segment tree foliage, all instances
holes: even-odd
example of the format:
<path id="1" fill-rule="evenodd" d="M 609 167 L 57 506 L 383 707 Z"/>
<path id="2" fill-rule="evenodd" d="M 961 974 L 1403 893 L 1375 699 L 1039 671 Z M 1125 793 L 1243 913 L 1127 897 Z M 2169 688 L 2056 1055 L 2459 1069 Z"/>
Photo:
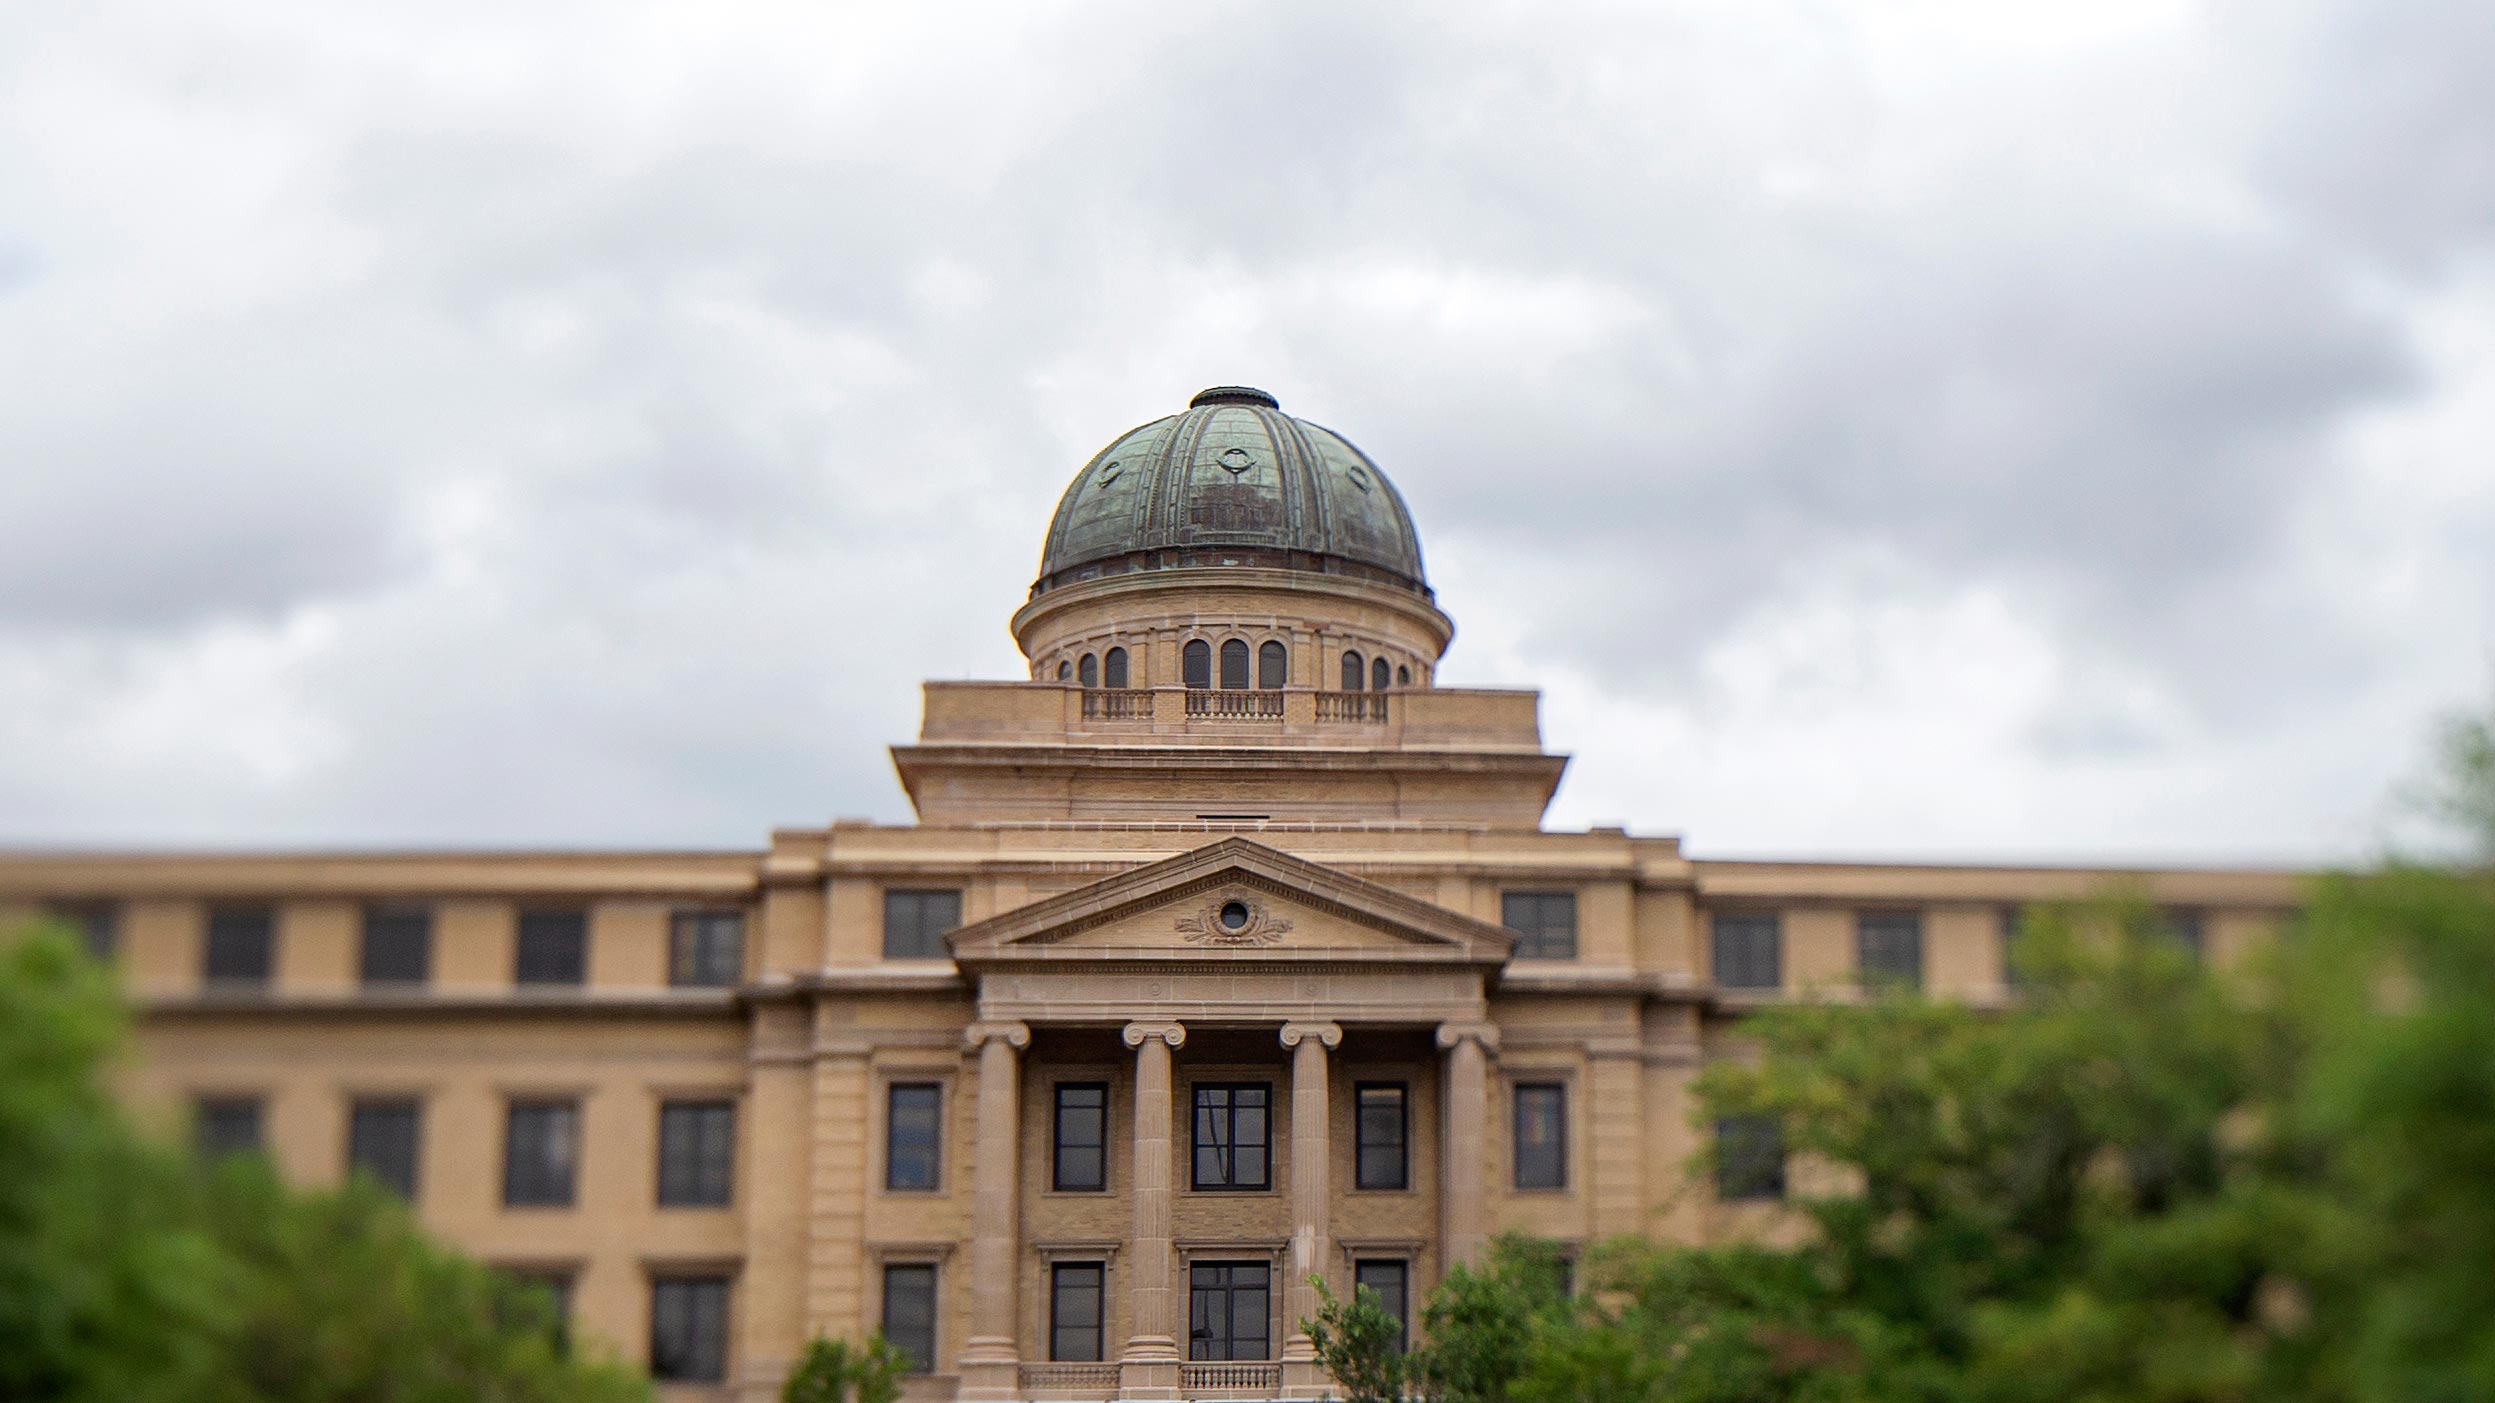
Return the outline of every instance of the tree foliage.
<path id="1" fill-rule="evenodd" d="M 848 1342 L 817 1336 L 809 1344 L 782 1389 L 782 1403 L 894 1403 L 899 1398 L 910 1361 L 877 1331 L 859 1348 Z"/>

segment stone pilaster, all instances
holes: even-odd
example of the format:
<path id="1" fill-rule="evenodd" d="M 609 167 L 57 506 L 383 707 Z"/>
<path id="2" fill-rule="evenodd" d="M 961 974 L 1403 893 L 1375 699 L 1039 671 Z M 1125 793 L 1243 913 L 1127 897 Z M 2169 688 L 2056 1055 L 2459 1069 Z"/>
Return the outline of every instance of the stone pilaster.
<path id="1" fill-rule="evenodd" d="M 1173 1051 L 1185 1042 L 1185 1027 L 1175 1022 L 1137 1023 L 1124 1028 L 1125 1043 L 1137 1050 L 1134 1092 L 1132 1198 L 1133 1224 L 1127 1249 L 1131 1331 L 1121 1358 L 1121 1398 L 1168 1399 L 1177 1397 L 1180 1353 L 1176 1331 L 1179 1318 L 1174 1277 L 1173 1207 L 1174 1152 Z"/>
<path id="2" fill-rule="evenodd" d="M 982 1022 L 965 1029 L 965 1045 L 979 1054 L 970 1265 L 972 1304 L 971 1328 L 959 1358 L 959 1398 L 966 1400 L 1006 1400 L 1020 1397 L 1016 1286 L 1018 1280 L 1019 1050 L 1029 1045 L 1029 1027 L 1021 1022 Z"/>
<path id="3" fill-rule="evenodd" d="M 1437 1030 L 1437 1044 L 1448 1053 L 1444 1080 L 1442 1206 L 1445 1266 L 1478 1261 L 1488 1238 L 1490 1227 L 1485 1167 L 1489 1151 L 1489 1056 L 1497 1048 L 1497 1029 L 1488 1023 L 1446 1023 Z"/>
<path id="4" fill-rule="evenodd" d="M 1329 1381 L 1300 1322 L 1316 1316 L 1320 1303 L 1312 1280 L 1323 1272 L 1330 1253 L 1329 1205 L 1330 1111 L 1328 1049 L 1340 1046 L 1341 1026 L 1328 1022 L 1290 1022 L 1280 1028 L 1280 1043 L 1293 1052 L 1290 1155 L 1292 1232 L 1283 1298 L 1286 1335 L 1281 1354 L 1286 1392 L 1307 1397 Z"/>

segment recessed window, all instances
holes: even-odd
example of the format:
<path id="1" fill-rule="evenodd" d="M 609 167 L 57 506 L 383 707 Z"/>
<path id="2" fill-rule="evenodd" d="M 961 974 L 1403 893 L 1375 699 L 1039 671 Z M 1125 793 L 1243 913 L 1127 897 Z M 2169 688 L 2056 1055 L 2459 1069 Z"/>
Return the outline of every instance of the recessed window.
<path id="1" fill-rule="evenodd" d="M 2204 915 L 2198 909 L 2169 907 L 2160 912 L 2158 926 L 2163 937 L 2185 951 L 2196 961 L 2205 960 L 2206 948 Z"/>
<path id="2" fill-rule="evenodd" d="M 1717 1196 L 1725 1201 L 1737 1201 L 1781 1198 L 1785 1191 L 1785 1159 L 1781 1123 L 1774 1116 L 1750 1115 L 1723 1118 L 1716 1123 Z"/>
<path id="3" fill-rule="evenodd" d="M 1234 900 L 1225 903 L 1219 908 L 1218 919 L 1225 928 L 1232 931 L 1240 931 L 1246 929 L 1251 919 L 1249 908 L 1243 902 Z"/>
<path id="4" fill-rule="evenodd" d="M 1077 677 L 1080 685 L 1085 688 L 1096 688 L 1099 684 L 1099 664 L 1096 655 L 1085 653 L 1080 660 L 1077 671 Z"/>
<path id="5" fill-rule="evenodd" d="M 933 1082 L 893 1082 L 887 1089 L 885 1188 L 898 1192 L 931 1192 L 940 1188 L 941 1119 L 941 1085 Z"/>
<path id="6" fill-rule="evenodd" d="M 1052 1189 L 1062 1192 L 1097 1192 L 1106 1190 L 1108 1091 L 1106 1083 L 1088 1082 L 1057 1083 L 1054 1096 Z"/>
<path id="7" fill-rule="evenodd" d="M 585 983 L 588 914 L 579 907 L 525 908 L 518 915 L 515 945 L 515 983 L 522 985 L 555 986 L 578 986 Z"/>
<path id="8" fill-rule="evenodd" d="M 1223 643 L 1220 650 L 1221 670 L 1221 687 L 1225 690 L 1244 690 L 1249 688 L 1249 652 L 1247 644 L 1243 640 L 1231 639 Z"/>
<path id="9" fill-rule="evenodd" d="M 1866 989 L 1883 988 L 1920 989 L 1923 978 L 1923 934 L 1921 917 L 1914 913 L 1862 913 L 1857 920 L 1858 965 L 1861 983 Z"/>
<path id="10" fill-rule="evenodd" d="M 263 1149 L 263 1103 L 258 1097 L 233 1096 L 201 1098 L 194 1109 L 194 1143 L 200 1157 L 214 1159 L 236 1154 L 257 1153 Z"/>
<path id="11" fill-rule="evenodd" d="M 706 910 L 674 912 L 671 923 L 670 982 L 677 987 L 729 987 L 743 982 L 745 919 L 742 912 L 730 910 Z"/>
<path id="12" fill-rule="evenodd" d="M 883 1295 L 881 1326 L 885 1339 L 907 1359 L 910 1373 L 930 1372 L 936 1353 L 936 1266 L 928 1263 L 890 1263 L 883 1268 Z"/>
<path id="13" fill-rule="evenodd" d="M 1281 642 L 1269 640 L 1261 644 L 1258 650 L 1258 685 L 1260 689 L 1275 690 L 1285 688 L 1288 682 L 1288 659 L 1286 647 Z"/>
<path id="14" fill-rule="evenodd" d="M 1712 918 L 1713 981 L 1723 989 L 1777 989 L 1782 985 L 1780 917 L 1770 912 L 1719 912 Z"/>
<path id="15" fill-rule="evenodd" d="M 1552 1190 L 1566 1187 L 1566 1162 L 1567 1119 L 1565 1085 L 1554 1082 L 1517 1083 L 1513 1091 L 1514 1187 L 1520 1190 Z"/>
<path id="16" fill-rule="evenodd" d="M 434 914 L 429 906 L 403 904 L 369 905 L 363 909 L 359 975 L 364 986 L 422 984 L 430 978 Z"/>
<path id="17" fill-rule="evenodd" d="M 652 1283 L 650 1375 L 661 1382 L 720 1382 L 726 1377 L 729 1281 L 725 1276 L 663 1278 Z"/>
<path id="18" fill-rule="evenodd" d="M 365 1174 L 406 1201 L 414 1202 L 418 1189 L 418 1169 L 421 1132 L 421 1103 L 410 1098 L 356 1100 L 351 1110 L 349 1136 L 349 1170 Z"/>
<path id="19" fill-rule="evenodd" d="M 1212 677 L 1211 648 L 1206 641 L 1200 639 L 1188 641 L 1182 650 L 1182 669 L 1184 686 L 1193 689 L 1207 689 L 1211 687 Z"/>
<path id="20" fill-rule="evenodd" d="M 1264 1361 L 1271 1357 L 1271 1317 L 1270 1264 L 1263 1262 L 1198 1262 L 1190 1265 L 1190 1322 L 1188 1358 L 1201 1361 Z"/>
<path id="21" fill-rule="evenodd" d="M 1408 1087 L 1401 1083 L 1360 1083 L 1355 1088 L 1356 1122 L 1356 1187 L 1362 1190 L 1402 1190 L 1409 1187 L 1408 1116 Z"/>
<path id="22" fill-rule="evenodd" d="M 1110 689 L 1124 689 L 1130 686 L 1128 652 L 1122 647 L 1111 647 L 1103 657 L 1103 684 Z"/>
<path id="23" fill-rule="evenodd" d="M 1057 670 L 1057 679 L 1062 683 L 1071 681 L 1073 677 L 1073 665 L 1071 661 L 1061 660 Z"/>
<path id="24" fill-rule="evenodd" d="M 1355 1291 L 1365 1290 L 1373 1294 L 1380 1309 L 1395 1320 L 1397 1328 L 1391 1344 L 1393 1352 L 1400 1354 L 1406 1351 L 1408 1344 L 1409 1307 L 1409 1263 L 1403 1260 L 1361 1259 L 1354 1263 Z"/>
<path id="25" fill-rule="evenodd" d="M 513 1101 L 507 1111 L 504 1203 L 514 1207 L 568 1207 L 574 1203 L 579 1136 L 579 1102 L 571 1099 Z"/>
<path id="26" fill-rule="evenodd" d="M 2026 920 L 2026 909 L 2017 905 L 2002 908 L 1998 917 L 2000 967 L 2004 987 L 2014 989 L 2024 986 L 2027 981 L 2020 947 Z"/>
<path id="27" fill-rule="evenodd" d="M 1568 891 L 1511 891 L 1502 894 L 1502 923 L 1518 935 L 1512 955 L 1520 959 L 1575 959 L 1577 952 L 1576 893 Z"/>
<path id="28" fill-rule="evenodd" d="M 667 1101 L 660 1108 L 657 1202 L 664 1207 L 726 1207 L 732 1202 L 737 1118 L 733 1101 L 721 1099 Z"/>
<path id="29" fill-rule="evenodd" d="M 1062 1262 L 1052 1265 L 1050 1305 L 1050 1360 L 1069 1362 L 1097 1362 L 1103 1358 L 1105 1264 L 1097 1262 Z"/>
<path id="30" fill-rule="evenodd" d="M 114 959 L 118 943 L 119 909 L 114 903 L 102 901 L 56 903 L 50 910 L 51 916 L 76 932 L 85 951 L 93 960 L 108 963 Z"/>
<path id="31" fill-rule="evenodd" d="M 961 924 L 962 896 L 960 889 L 888 889 L 884 894 L 884 957 L 890 959 L 941 959 L 949 956 L 944 937 Z"/>
<path id="32" fill-rule="evenodd" d="M 1398 687 L 1407 687 L 1411 684 L 1412 678 L 1411 670 L 1408 665 L 1398 665 L 1396 671 L 1396 683 Z"/>
<path id="33" fill-rule="evenodd" d="M 212 984 L 232 986 L 267 984 L 272 972 L 274 948 L 274 911 L 266 905 L 218 905 L 209 910 L 204 953 L 204 978 Z"/>
<path id="34" fill-rule="evenodd" d="M 1193 1188 L 1202 1191 L 1263 1190 L 1270 1187 L 1271 1086 L 1267 1083 L 1199 1083 L 1193 1089 Z"/>
<path id="35" fill-rule="evenodd" d="M 1391 680 L 1390 666 L 1387 660 L 1381 657 L 1373 660 L 1371 675 L 1372 690 L 1384 691 L 1389 689 Z"/>
<path id="36" fill-rule="evenodd" d="M 1348 692 L 1358 692 L 1364 690 L 1365 678 L 1365 662 L 1361 654 L 1355 651 L 1347 651 L 1341 657 L 1341 689 Z"/>

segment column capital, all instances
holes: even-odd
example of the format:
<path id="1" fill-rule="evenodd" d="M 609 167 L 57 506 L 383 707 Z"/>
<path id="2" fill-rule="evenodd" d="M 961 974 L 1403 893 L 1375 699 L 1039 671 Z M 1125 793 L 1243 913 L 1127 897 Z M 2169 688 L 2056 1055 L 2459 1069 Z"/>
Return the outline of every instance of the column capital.
<path id="1" fill-rule="evenodd" d="M 985 1021 L 973 1022 L 964 1029 L 963 1045 L 966 1050 L 978 1051 L 991 1041 L 1000 1040 L 1017 1051 L 1028 1047 L 1031 1036 L 1029 1024 L 1017 1021 Z"/>
<path id="2" fill-rule="evenodd" d="M 1280 1044 L 1286 1048 L 1297 1048 L 1303 1041 L 1313 1038 L 1325 1048 L 1331 1049 L 1339 1046 L 1342 1038 L 1342 1027 L 1333 1022 L 1293 1021 L 1282 1024 L 1279 1034 Z"/>
<path id="3" fill-rule="evenodd" d="M 1171 1022 L 1136 1022 L 1127 1024 L 1123 1031 L 1123 1038 L 1128 1047 L 1141 1048 L 1146 1042 L 1157 1039 L 1174 1049 L 1184 1046 L 1186 1031 L 1183 1023 Z"/>
<path id="4" fill-rule="evenodd" d="M 1500 1034 L 1496 1025 L 1485 1021 L 1451 1022 L 1440 1023 L 1436 1032 L 1436 1043 L 1441 1049 L 1452 1050 L 1467 1041 L 1475 1042 L 1486 1052 L 1495 1053 L 1499 1048 Z"/>

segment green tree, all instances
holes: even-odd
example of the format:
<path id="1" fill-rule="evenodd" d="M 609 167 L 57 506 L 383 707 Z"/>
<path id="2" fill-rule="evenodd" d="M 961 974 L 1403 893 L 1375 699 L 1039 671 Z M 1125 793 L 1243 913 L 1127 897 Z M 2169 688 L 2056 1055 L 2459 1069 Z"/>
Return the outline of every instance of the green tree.
<path id="1" fill-rule="evenodd" d="M 1334 1295 L 1322 1277 L 1311 1278 L 1321 1302 L 1317 1317 L 1301 1320 L 1299 1328 L 1309 1336 L 1318 1357 L 1342 1388 L 1345 1403 L 1397 1403 L 1407 1397 L 1413 1386 L 1406 1353 L 1399 1346 L 1403 1323 L 1385 1312 L 1374 1290 L 1356 1286 L 1353 1299 L 1347 1301 Z"/>
<path id="2" fill-rule="evenodd" d="M 876 1331 L 862 1347 L 853 1348 L 847 1341 L 815 1336 L 782 1389 L 782 1403 L 896 1403 L 910 1361 Z"/>

